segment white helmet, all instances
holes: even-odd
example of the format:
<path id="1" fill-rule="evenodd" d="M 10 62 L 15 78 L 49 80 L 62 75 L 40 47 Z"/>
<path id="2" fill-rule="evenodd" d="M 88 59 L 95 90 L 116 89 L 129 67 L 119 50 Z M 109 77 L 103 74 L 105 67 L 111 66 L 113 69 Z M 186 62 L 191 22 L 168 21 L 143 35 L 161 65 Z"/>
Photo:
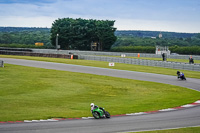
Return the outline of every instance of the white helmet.
<path id="1" fill-rule="evenodd" d="M 93 107 L 94 107 L 94 103 L 91 103 L 90 106 Z"/>

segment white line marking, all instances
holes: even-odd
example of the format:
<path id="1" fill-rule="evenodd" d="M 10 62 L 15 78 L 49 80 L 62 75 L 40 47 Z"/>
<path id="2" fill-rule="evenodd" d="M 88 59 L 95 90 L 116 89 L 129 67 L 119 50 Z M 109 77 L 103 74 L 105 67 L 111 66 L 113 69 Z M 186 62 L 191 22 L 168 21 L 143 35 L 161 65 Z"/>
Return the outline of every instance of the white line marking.
<path id="1" fill-rule="evenodd" d="M 41 122 L 38 120 L 32 120 L 32 122 Z"/>
<path id="2" fill-rule="evenodd" d="M 137 115 L 148 114 L 144 112 L 140 112 L 138 113 L 134 113 L 134 115 Z"/>
<path id="3" fill-rule="evenodd" d="M 200 100 L 199 100 L 194 103 L 200 103 Z"/>
<path id="4" fill-rule="evenodd" d="M 87 117 L 82 117 L 82 119 L 90 119 Z"/>
<path id="5" fill-rule="evenodd" d="M 48 120 L 42 120 L 41 118 L 40 122 L 48 122 Z"/>
<path id="6" fill-rule="evenodd" d="M 33 122 L 29 120 L 28 120 L 24 120 L 24 122 Z"/>
<path id="7" fill-rule="evenodd" d="M 158 111 L 172 111 L 177 109 L 169 108 L 167 109 L 163 109 Z"/>
<path id="8" fill-rule="evenodd" d="M 180 107 L 185 107 L 186 108 L 195 106 L 196 105 L 188 104 L 186 105 L 184 105 Z"/>
<path id="9" fill-rule="evenodd" d="M 134 115 L 134 113 L 129 113 L 131 114 L 125 114 L 129 116 L 130 115 Z"/>
<path id="10" fill-rule="evenodd" d="M 52 121 L 57 121 L 59 120 L 51 119 L 46 119 L 51 122 Z"/>

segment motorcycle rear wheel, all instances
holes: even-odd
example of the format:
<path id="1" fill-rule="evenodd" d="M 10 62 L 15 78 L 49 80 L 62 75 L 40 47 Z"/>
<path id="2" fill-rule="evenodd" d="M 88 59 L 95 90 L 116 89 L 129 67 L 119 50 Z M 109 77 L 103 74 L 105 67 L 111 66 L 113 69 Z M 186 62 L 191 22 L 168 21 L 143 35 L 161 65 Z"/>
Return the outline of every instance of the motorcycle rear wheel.
<path id="1" fill-rule="evenodd" d="M 106 111 L 105 110 L 105 114 L 106 118 L 110 118 L 110 113 Z"/>

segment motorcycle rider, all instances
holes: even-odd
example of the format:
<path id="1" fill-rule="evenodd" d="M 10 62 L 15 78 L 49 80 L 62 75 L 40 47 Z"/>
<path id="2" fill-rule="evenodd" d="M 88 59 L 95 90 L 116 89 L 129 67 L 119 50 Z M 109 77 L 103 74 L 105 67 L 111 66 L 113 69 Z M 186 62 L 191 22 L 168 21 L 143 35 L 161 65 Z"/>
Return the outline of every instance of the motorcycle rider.
<path id="1" fill-rule="evenodd" d="M 90 104 L 91 108 L 91 112 L 95 109 L 99 107 L 97 105 L 93 105 L 95 104 L 93 103 Z"/>
<path id="2" fill-rule="evenodd" d="M 186 79 L 183 73 L 179 71 L 177 71 L 177 78 L 182 78 L 186 80 Z"/>
<path id="3" fill-rule="evenodd" d="M 177 78 L 180 78 L 180 71 L 177 71 Z"/>
<path id="4" fill-rule="evenodd" d="M 98 108 L 98 106 L 97 105 L 93 105 L 95 104 L 93 103 L 90 104 L 91 108 L 91 113 L 94 109 Z M 103 109 L 104 114 L 105 112 L 105 110 L 101 107 L 99 107 L 102 111 Z"/>

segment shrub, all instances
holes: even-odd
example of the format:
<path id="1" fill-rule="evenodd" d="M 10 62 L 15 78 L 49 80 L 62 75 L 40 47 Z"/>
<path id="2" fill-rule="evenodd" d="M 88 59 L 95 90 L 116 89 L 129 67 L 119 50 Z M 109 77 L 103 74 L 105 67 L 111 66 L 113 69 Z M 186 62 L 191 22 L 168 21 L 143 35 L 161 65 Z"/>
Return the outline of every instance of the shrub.
<path id="1" fill-rule="evenodd" d="M 155 53 L 155 47 L 153 46 L 118 46 L 120 47 L 115 47 L 111 48 L 111 51 L 116 52 L 125 52 L 140 53 Z"/>

